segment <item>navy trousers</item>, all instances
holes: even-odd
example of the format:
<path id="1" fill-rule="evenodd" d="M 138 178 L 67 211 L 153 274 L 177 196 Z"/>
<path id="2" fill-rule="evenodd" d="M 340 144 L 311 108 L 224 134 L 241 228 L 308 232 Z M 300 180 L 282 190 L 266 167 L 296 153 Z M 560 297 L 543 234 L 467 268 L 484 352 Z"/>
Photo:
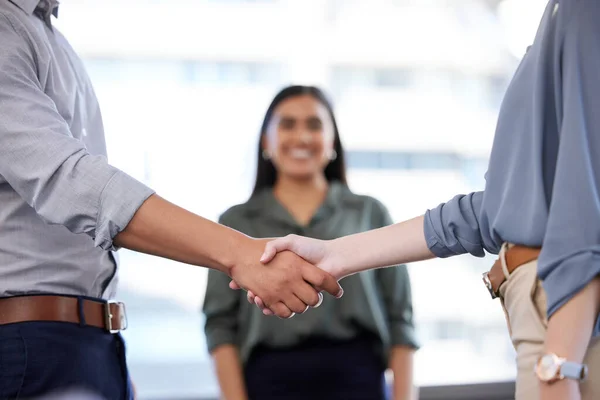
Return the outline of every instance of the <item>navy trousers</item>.
<path id="1" fill-rule="evenodd" d="M 62 322 L 26 322 L 0 326 L 0 400 L 27 399 L 35 399 L 57 391 L 72 390 L 80 390 L 95 394 L 100 398 L 107 400 L 133 400 L 132 392 L 126 364 L 123 338 L 117 334 L 110 334 L 99 328 Z"/>
<path id="2" fill-rule="evenodd" d="M 259 348 L 254 351 L 244 369 L 249 400 L 304 400 L 308 399 L 315 400 L 386 400 L 386 395 L 384 375 L 385 368 L 375 349 L 376 343 L 371 339 L 358 339 L 347 341 L 338 341 L 322 339 L 313 339 L 305 343 L 286 349 Z"/>

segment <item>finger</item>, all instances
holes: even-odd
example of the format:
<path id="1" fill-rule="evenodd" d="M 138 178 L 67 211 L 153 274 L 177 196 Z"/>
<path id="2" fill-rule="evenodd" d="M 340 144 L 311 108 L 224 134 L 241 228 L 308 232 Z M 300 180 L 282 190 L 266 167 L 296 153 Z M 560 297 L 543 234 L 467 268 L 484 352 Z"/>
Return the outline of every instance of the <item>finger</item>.
<path id="1" fill-rule="evenodd" d="M 262 310 L 266 309 L 267 308 L 266 306 L 260 297 L 256 296 L 255 295 L 254 301 L 257 306 Z"/>
<path id="2" fill-rule="evenodd" d="M 290 310 L 295 313 L 300 314 L 304 312 L 306 308 L 306 303 L 305 303 L 295 295 L 291 295 L 286 297 L 284 301 L 284 303 L 287 307 Z M 305 285 L 308 286 L 310 285 Z"/>
<path id="3" fill-rule="evenodd" d="M 293 313 L 284 303 L 280 302 L 278 302 L 270 307 L 274 314 L 280 318 L 285 319 L 289 318 L 291 317 Z"/>
<path id="4" fill-rule="evenodd" d="M 248 291 L 247 294 L 247 299 L 249 303 L 254 304 L 255 304 L 255 298 L 254 294 L 250 291 Z"/>
<path id="5" fill-rule="evenodd" d="M 264 251 L 260 259 L 260 262 L 265 264 L 269 262 L 273 259 L 277 252 L 277 251 L 276 247 L 272 244 L 274 242 L 268 242 L 265 247 Z"/>
<path id="6" fill-rule="evenodd" d="M 271 316 L 275 314 L 269 309 L 266 306 L 261 298 L 255 295 L 254 302 L 258 308 L 262 311 L 264 315 Z"/>
<path id="7" fill-rule="evenodd" d="M 271 261 L 275 256 L 279 252 L 286 250 L 291 250 L 293 242 L 293 235 L 288 235 L 288 236 L 276 239 L 267 243 L 265 246 L 265 249 L 261 257 L 260 261 L 263 263 L 267 263 Z"/>
<path id="8" fill-rule="evenodd" d="M 302 273 L 305 280 L 311 284 L 316 288 L 321 289 L 326 291 L 336 298 L 341 298 L 343 294 L 343 289 L 338 282 L 333 276 L 318 268 L 312 266 L 309 268 L 304 268 Z"/>
<path id="9" fill-rule="evenodd" d="M 312 308 L 318 308 L 323 302 L 324 297 L 322 292 L 319 292 L 318 295 L 319 299 L 318 303 Z"/>
<path id="10" fill-rule="evenodd" d="M 236 290 L 240 290 L 241 288 L 236 282 L 232 280 L 231 282 L 230 280 L 229 286 L 231 289 Z"/>
<path id="11" fill-rule="evenodd" d="M 317 290 L 309 284 L 305 284 L 300 287 L 295 289 L 295 295 L 303 302 L 305 306 L 315 307 L 319 302 L 319 294 Z"/>

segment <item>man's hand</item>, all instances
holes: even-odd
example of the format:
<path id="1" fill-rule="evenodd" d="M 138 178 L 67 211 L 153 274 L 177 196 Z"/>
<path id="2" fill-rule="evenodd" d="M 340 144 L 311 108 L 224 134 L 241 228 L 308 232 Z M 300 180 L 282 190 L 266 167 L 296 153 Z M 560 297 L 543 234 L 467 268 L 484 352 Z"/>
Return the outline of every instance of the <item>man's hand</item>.
<path id="1" fill-rule="evenodd" d="M 290 235 L 266 242 L 263 253 L 260 259 L 261 263 L 270 265 L 283 255 L 290 252 L 294 253 L 315 266 L 331 275 L 337 280 L 343 278 L 339 274 L 334 272 L 335 261 L 328 245 L 328 241 L 319 240 L 295 235 Z M 265 315 L 273 315 L 275 310 L 271 308 L 262 296 L 253 291 L 248 290 L 248 302 L 255 304 L 262 310 Z M 236 290 L 241 288 L 238 281 L 234 278 L 229 287 Z M 322 294 L 319 299 L 318 306 L 322 300 Z M 336 296 L 337 297 L 341 297 L 341 294 Z M 320 288 L 317 284 L 316 288 Z"/>
<path id="2" fill-rule="evenodd" d="M 268 241 L 264 239 L 252 239 L 246 248 L 239 249 L 240 259 L 231 267 L 230 276 L 236 284 L 236 288 L 248 289 L 249 294 L 259 296 L 263 310 L 270 310 L 269 315 L 274 314 L 281 318 L 288 318 L 297 313 L 303 313 L 310 306 L 314 307 L 319 305 L 321 300 L 320 291 L 324 290 L 336 297 L 341 297 L 343 291 L 335 277 L 291 252 L 278 249 L 263 263 L 259 261 Z"/>

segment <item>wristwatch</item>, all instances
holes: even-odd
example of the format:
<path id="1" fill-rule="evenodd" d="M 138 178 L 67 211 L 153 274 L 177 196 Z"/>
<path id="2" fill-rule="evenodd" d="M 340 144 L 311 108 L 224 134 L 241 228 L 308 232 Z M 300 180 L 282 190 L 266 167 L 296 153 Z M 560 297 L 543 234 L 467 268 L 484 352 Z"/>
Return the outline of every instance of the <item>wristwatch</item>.
<path id="1" fill-rule="evenodd" d="M 541 356 L 535 366 L 535 372 L 539 380 L 549 384 L 566 378 L 581 381 L 585 379 L 588 373 L 587 365 L 568 361 L 564 358 L 559 357 L 553 353 L 548 353 Z"/>

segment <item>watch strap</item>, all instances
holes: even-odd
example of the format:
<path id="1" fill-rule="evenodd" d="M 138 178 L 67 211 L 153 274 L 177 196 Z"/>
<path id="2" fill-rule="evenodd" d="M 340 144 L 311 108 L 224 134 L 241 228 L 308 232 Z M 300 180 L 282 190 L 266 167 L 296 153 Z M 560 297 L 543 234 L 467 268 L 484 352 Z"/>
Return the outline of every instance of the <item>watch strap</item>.
<path id="1" fill-rule="evenodd" d="M 565 378 L 572 379 L 580 381 L 585 379 L 587 375 L 587 366 L 584 364 L 575 363 L 575 362 L 564 361 L 561 366 L 560 371 L 561 376 Z"/>

